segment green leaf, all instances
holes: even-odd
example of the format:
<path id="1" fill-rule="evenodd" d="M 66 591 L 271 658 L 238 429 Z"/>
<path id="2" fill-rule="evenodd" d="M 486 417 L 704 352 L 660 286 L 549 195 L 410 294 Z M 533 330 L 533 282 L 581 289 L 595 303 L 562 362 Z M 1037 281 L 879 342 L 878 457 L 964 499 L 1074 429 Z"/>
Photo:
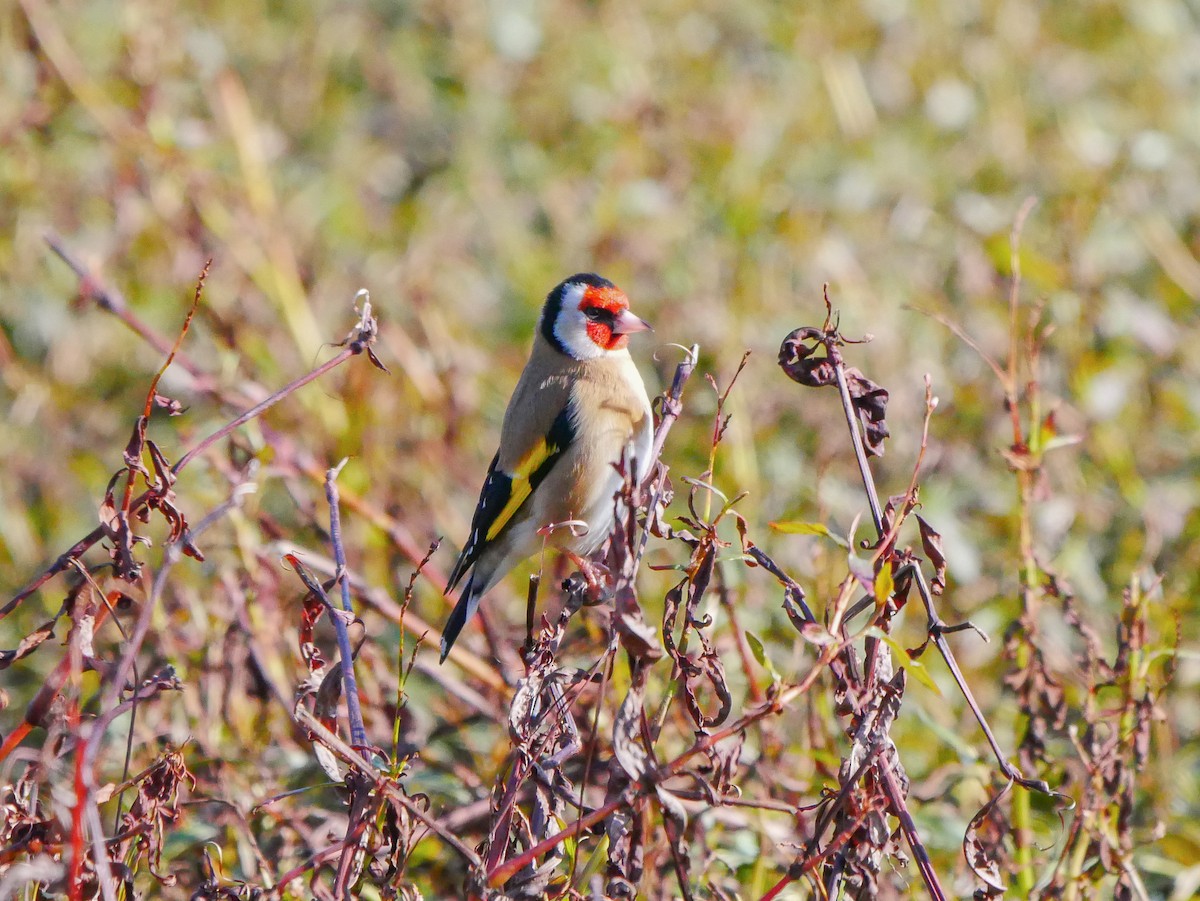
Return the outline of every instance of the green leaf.
<path id="1" fill-rule="evenodd" d="M 943 697 L 942 692 L 922 662 L 912 657 L 907 650 L 876 626 L 871 626 L 864 634 L 875 637 L 885 642 L 893 651 L 910 674 L 939 697 Z"/>
<path id="2" fill-rule="evenodd" d="M 757 635 L 749 630 L 745 630 L 744 634 L 750 647 L 752 653 L 756 660 L 771 676 L 774 683 L 781 683 L 781 677 L 773 665 L 766 653 L 764 645 Z"/>
<path id="3" fill-rule="evenodd" d="M 793 534 L 814 535 L 828 538 L 840 546 L 849 548 L 849 542 L 844 538 L 832 532 L 823 523 L 817 523 L 790 521 L 788 522 L 769 522 L 770 527 L 775 530 L 784 534 Z"/>
<path id="4" fill-rule="evenodd" d="M 740 553 L 736 553 L 730 555 L 717 557 L 715 563 L 734 562 L 744 562 L 755 563 L 754 558 L 746 554 Z"/>
<path id="5" fill-rule="evenodd" d="M 577 869 L 573 865 L 572 870 L 576 870 L 575 886 L 580 887 L 587 886 L 594 874 L 598 873 L 606 862 L 609 848 L 609 840 L 606 834 L 601 837 L 596 847 L 587 857 L 582 867 Z M 575 849 L 574 854 L 578 855 L 578 845 Z"/>

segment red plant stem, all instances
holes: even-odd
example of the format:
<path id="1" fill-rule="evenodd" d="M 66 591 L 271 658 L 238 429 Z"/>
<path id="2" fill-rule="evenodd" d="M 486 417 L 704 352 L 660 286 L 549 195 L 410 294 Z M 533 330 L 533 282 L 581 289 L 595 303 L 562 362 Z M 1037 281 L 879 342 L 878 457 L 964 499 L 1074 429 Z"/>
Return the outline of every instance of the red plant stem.
<path id="1" fill-rule="evenodd" d="M 266 897 L 272 897 L 282 895 L 287 885 L 305 873 L 338 854 L 351 843 L 356 843 L 360 838 L 367 825 L 366 820 L 360 820 L 345 839 L 334 844 L 314 854 L 304 863 L 294 868 L 281 876 L 276 886 L 268 891 Z"/>
<path id="2" fill-rule="evenodd" d="M 794 862 L 783 876 L 759 901 L 774 901 L 785 887 L 814 869 L 832 854 L 846 844 L 857 829 L 859 829 L 866 818 L 866 810 L 858 818 L 830 841 L 829 845 L 818 854 L 806 859 L 802 863 Z"/>
<path id="3" fill-rule="evenodd" d="M 487 874 L 486 880 L 489 887 L 494 888 L 500 886 L 537 857 L 560 844 L 568 838 L 581 836 L 583 832 L 612 813 L 623 805 L 629 803 L 629 798 L 618 797 L 590 813 L 554 835 L 531 847 L 518 856 L 507 861 Z"/>
<path id="4" fill-rule="evenodd" d="M 507 840 L 516 802 L 516 792 L 526 774 L 519 756 L 515 761 L 505 786 L 503 800 L 495 815 L 495 825 L 490 829 L 488 853 L 483 864 L 488 871 L 500 864 L 499 859 L 507 848 Z"/>
<path id="5" fill-rule="evenodd" d="M 936 901 L 946 901 L 946 895 L 919 834 L 914 821 L 905 804 L 903 790 L 890 759 L 885 756 L 880 764 L 876 765 L 876 772 L 888 797 L 892 814 L 898 818 L 903 832 L 915 859 L 917 867 L 931 897 Z"/>
<path id="6" fill-rule="evenodd" d="M 805 679 L 780 693 L 775 701 L 747 714 L 734 723 L 707 735 L 662 768 L 660 776 L 676 775 L 688 760 L 725 739 L 747 728 L 754 723 L 768 716 L 780 713 L 791 699 L 806 691 L 844 645 L 839 643 L 826 646 Z M 518 856 L 507 861 L 486 875 L 489 887 L 497 887 L 539 856 L 557 845 L 567 838 L 578 835 L 632 799 L 621 797 L 611 801 L 554 835 L 533 846 Z"/>
<path id="7" fill-rule="evenodd" d="M 0 749 L 0 763 L 7 759 L 12 750 L 19 745 L 32 730 L 33 726 L 27 721 L 23 721 L 7 735 Z"/>
<path id="8" fill-rule="evenodd" d="M 71 666 L 71 659 L 69 655 L 63 657 L 47 677 L 36 695 L 27 707 L 24 722 L 9 734 L 0 750 L 0 762 L 4 761 L 14 748 L 37 726 L 41 726 L 46 713 L 69 677 Z M 108 605 L 99 605 L 96 610 L 94 620 L 94 629 L 98 629 L 108 614 L 109 609 Z"/>
<path id="9" fill-rule="evenodd" d="M 85 758 L 87 746 L 86 741 L 79 741 L 75 749 L 74 784 L 74 804 L 72 808 L 70 845 L 71 855 L 67 884 L 69 901 L 81 901 L 84 855 L 84 831 L 83 822 L 88 793 L 85 781 Z M 80 728 L 78 702 L 72 702 L 69 709 L 68 722 L 71 731 L 78 736 Z M 64 662 L 69 662 L 74 655 L 69 653 Z"/>

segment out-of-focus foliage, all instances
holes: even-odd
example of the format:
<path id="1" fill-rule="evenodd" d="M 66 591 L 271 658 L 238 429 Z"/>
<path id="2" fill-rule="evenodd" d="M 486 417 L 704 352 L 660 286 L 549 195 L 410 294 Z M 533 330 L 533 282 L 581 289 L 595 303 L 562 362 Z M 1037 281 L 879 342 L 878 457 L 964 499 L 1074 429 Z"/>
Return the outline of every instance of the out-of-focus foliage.
<path id="1" fill-rule="evenodd" d="M 96 523 L 96 511 L 162 355 L 94 305 L 73 303 L 78 281 L 42 242 L 52 229 L 125 295 L 136 316 L 170 336 L 178 330 L 205 259 L 215 260 L 186 350 L 223 384 L 279 386 L 328 356 L 353 322 L 354 291 L 368 287 L 382 328 L 378 351 L 392 375 L 353 365 L 295 395 L 242 434 L 239 454 L 263 456 L 260 492 L 207 537 L 208 563 L 182 562 L 156 629 L 175 638 L 160 650 L 186 688 L 137 721 L 134 774 L 169 740 L 239 811 L 324 779 L 269 688 L 284 696 L 302 675 L 295 642 L 299 587 L 281 573 L 278 597 L 249 596 L 235 613 L 220 574 L 278 559 L 275 537 L 324 549 L 322 487 L 293 471 L 271 471 L 273 435 L 286 435 L 324 467 L 351 455 L 341 483 L 404 523 L 421 549 L 437 536 L 461 543 L 544 293 L 566 274 L 594 269 L 621 285 L 657 332 L 633 348 L 653 392 L 670 376 L 682 345 L 701 344 L 703 368 L 724 384 L 747 347 L 754 351 L 726 410 L 733 415 L 715 476 L 772 554 L 820 598 L 845 569 L 840 548 L 817 537 L 767 533 L 768 521 L 826 522 L 843 534 L 864 510 L 833 394 L 797 391 L 775 368 L 777 344 L 793 327 L 820 323 L 826 281 L 847 334 L 874 334 L 852 361 L 892 392 L 889 448 L 876 473 L 885 492 L 907 488 L 920 437 L 925 372 L 939 397 L 922 478 L 923 515 L 941 531 L 950 574 L 942 616 L 971 619 L 998 640 L 1020 613 L 1017 489 L 1003 453 L 1012 438 L 999 384 L 979 354 L 928 313 L 957 324 L 995 359 L 1008 354 L 1009 231 L 1025 198 L 1039 198 L 1021 236 L 1022 312 L 1052 326 L 1037 375 L 1057 432 L 1082 439 L 1050 453 L 1031 508 L 1036 559 L 1069 581 L 1111 656 L 1126 585 L 1147 597 L 1156 647 L 1182 647 L 1140 782 L 1132 829 L 1145 846 L 1134 859 L 1154 898 L 1186 898 L 1200 880 L 1200 737 L 1197 593 L 1200 589 L 1200 316 L 1200 33 L 1195 6 L 1181 0 L 1046 5 L 1025 0 L 769 3 L 524 0 L 283 4 L 18 0 L 0 10 L 0 566 L 4 601 Z M 916 814 L 939 871 L 965 879 L 959 843 L 991 780 L 980 736 L 936 659 L 924 658 L 943 697 L 912 681 L 893 735 L 925 807 Z M 436 809 L 486 795 L 503 760 L 492 729 L 445 725 L 438 685 L 416 672 L 408 682 L 407 738 L 440 765 L 415 774 L 409 790 L 429 792 Z M 250 878 L 258 865 L 246 836 L 186 816 L 165 846 L 162 864 L 193 886 L 204 841 L 222 848 L 226 875 Z M 954 637 L 969 680 L 1009 749 L 1022 725 L 1004 685 L 1003 640 L 984 645 L 968 633 Z M 161 389 L 190 408 L 181 418 L 153 417 L 149 432 L 172 460 L 233 415 L 173 369 Z M 722 839 L 726 865 L 757 898 L 791 860 L 790 833 L 765 827 Z M 352 566 L 398 597 L 413 565 L 366 517 L 345 514 Z M 716 396 L 696 378 L 664 456 L 677 474 L 705 469 Z M 795 673 L 805 649 L 776 605 L 754 602 L 740 614 L 779 668 Z M 50 643 L 5 673 L 7 734 L 55 662 Z M 396 630 L 368 616 L 369 697 L 394 693 Z M 222 467 L 196 463 L 176 489 L 194 521 L 225 498 Z M 1084 690 L 1062 619 L 1047 612 L 1048 664 L 1078 704 Z M 54 581 L 5 621 L 5 648 L 58 611 L 65 588 Z M 840 751 L 795 747 L 796 784 L 819 785 Z M 326 829 L 340 802 L 329 790 L 312 790 L 279 818 L 308 808 L 307 830 Z M 515 578 L 488 601 L 497 622 L 519 635 L 524 592 Z M 266 636 L 240 688 L 228 679 L 230 657 L 246 656 L 238 628 Z M 436 624 L 449 608 L 439 592 L 419 581 L 413 610 Z M 1036 845 L 1064 840 L 1057 812 L 1035 804 Z M 430 839 L 410 862 L 415 878 L 444 869 Z M 120 782 L 124 740 L 115 736 L 103 781 Z M 924 626 L 913 610 L 899 637 L 917 645 Z M 645 597 L 660 597 L 672 579 L 647 572 Z M 272 851 L 295 867 L 303 856 L 287 839 Z M 750 596 L 738 563 L 727 574 L 736 597 Z M 813 695 L 805 714 L 828 718 L 829 702 Z M 372 733 L 390 734 L 390 712 L 378 710 Z M 647 562 L 676 562 L 652 544 Z"/>

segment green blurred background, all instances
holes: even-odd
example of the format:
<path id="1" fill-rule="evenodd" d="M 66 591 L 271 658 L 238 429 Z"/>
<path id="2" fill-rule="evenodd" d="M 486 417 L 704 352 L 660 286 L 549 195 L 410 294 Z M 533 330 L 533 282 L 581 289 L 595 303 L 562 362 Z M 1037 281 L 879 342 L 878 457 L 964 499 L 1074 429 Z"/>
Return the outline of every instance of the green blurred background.
<path id="1" fill-rule="evenodd" d="M 724 490 L 750 492 L 740 506 L 754 536 L 807 584 L 818 607 L 840 563 L 833 545 L 769 532 L 773 519 L 821 520 L 844 532 L 864 510 L 835 397 L 789 384 L 774 365 L 780 339 L 795 326 L 821 324 L 825 282 L 846 334 L 875 336 L 847 356 L 892 393 L 889 452 L 876 471 L 885 495 L 906 488 L 920 438 L 925 372 L 939 398 L 923 474 L 924 515 L 943 533 L 951 571 L 945 618 L 968 617 L 998 638 L 1017 613 L 1016 484 L 1000 452 L 1013 440 L 999 384 L 979 354 L 926 312 L 955 321 L 996 359 L 1008 353 L 1009 233 L 1025 198 L 1038 198 L 1022 234 L 1022 322 L 1038 308 L 1051 327 L 1038 376 L 1060 431 L 1082 440 L 1049 456 L 1035 511 L 1037 555 L 1071 582 L 1111 651 L 1121 589 L 1135 580 L 1154 595 L 1153 621 L 1168 645 L 1178 625 L 1184 649 L 1144 779 L 1143 836 L 1161 819 L 1169 836 L 1138 856 L 1157 898 L 1186 889 L 1200 855 L 1198 642 L 1200 346 L 1200 9 L 1182 0 L 1070 3 L 872 0 L 832 3 L 515 0 L 488 3 L 18 2 L 0 11 L 0 580 L 9 595 L 96 523 L 96 508 L 162 357 L 95 306 L 74 304 L 76 279 L 42 242 L 50 228 L 126 296 L 134 313 L 168 335 L 177 332 L 205 258 L 215 259 L 187 352 L 227 384 L 281 385 L 326 357 L 352 324 L 354 291 L 367 287 L 384 330 L 377 350 L 392 376 L 354 365 L 292 397 L 266 420 L 327 464 L 350 454 L 343 482 L 404 522 L 421 545 L 444 534 L 443 571 L 462 540 L 542 298 L 564 275 L 594 269 L 619 284 L 657 331 L 632 348 L 652 391 L 661 389 L 681 355 L 671 343 L 702 346 L 702 367 L 725 385 L 745 348 L 754 352 L 729 404 L 733 419 L 714 481 Z M 180 566 L 196 602 L 173 622 L 206 643 L 205 586 L 219 564 L 266 540 L 243 527 L 260 508 L 302 541 L 325 514 L 319 485 L 268 474 L 247 515 L 209 537 L 211 568 Z M 917 784 L 940 766 L 984 747 L 937 662 L 928 660 L 946 699 L 912 683 L 897 737 L 935 727 L 945 744 L 920 743 L 908 764 Z M 172 459 L 230 416 L 172 370 L 162 387 L 190 408 L 180 419 L 154 419 L 150 434 Z M 697 377 L 664 458 L 680 474 L 704 469 L 715 394 Z M 348 516 L 350 562 L 395 595 L 412 568 L 369 524 Z M 1000 643 L 958 636 L 966 670 L 1010 747 L 1013 716 L 998 685 Z M 745 619 L 793 672 L 800 653 L 775 600 L 747 591 Z M 972 794 L 927 824 L 935 851 L 953 868 L 963 827 L 983 798 Z M 198 465 L 177 489 L 194 520 L 222 499 L 222 478 Z M 13 701 L 26 699 L 55 660 L 49 646 L 5 675 Z M 7 647 L 62 602 L 52 585 L 8 621 Z M 447 610 L 437 592 L 421 590 L 416 609 L 436 624 Z M 181 715 L 163 726 L 180 740 L 197 727 Z M 915 645 L 923 627 L 914 611 L 901 636 Z M 1045 843 L 1058 838 L 1056 815 L 1045 814 Z M 650 597 L 667 577 L 648 576 Z"/>

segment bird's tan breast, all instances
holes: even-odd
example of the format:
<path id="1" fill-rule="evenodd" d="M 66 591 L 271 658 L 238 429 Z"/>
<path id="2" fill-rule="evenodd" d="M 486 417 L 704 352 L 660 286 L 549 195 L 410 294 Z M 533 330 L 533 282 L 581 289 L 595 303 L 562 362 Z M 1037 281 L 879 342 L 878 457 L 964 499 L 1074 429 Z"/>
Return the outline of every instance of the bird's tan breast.
<path id="1" fill-rule="evenodd" d="M 571 402 L 574 415 L 575 441 L 561 468 L 561 480 L 547 496 L 548 505 L 553 506 L 553 515 L 574 518 L 596 518 L 598 506 L 607 507 L 620 484 L 620 478 L 614 467 L 647 423 L 651 414 L 642 380 L 628 355 L 583 363 L 573 382 Z"/>

